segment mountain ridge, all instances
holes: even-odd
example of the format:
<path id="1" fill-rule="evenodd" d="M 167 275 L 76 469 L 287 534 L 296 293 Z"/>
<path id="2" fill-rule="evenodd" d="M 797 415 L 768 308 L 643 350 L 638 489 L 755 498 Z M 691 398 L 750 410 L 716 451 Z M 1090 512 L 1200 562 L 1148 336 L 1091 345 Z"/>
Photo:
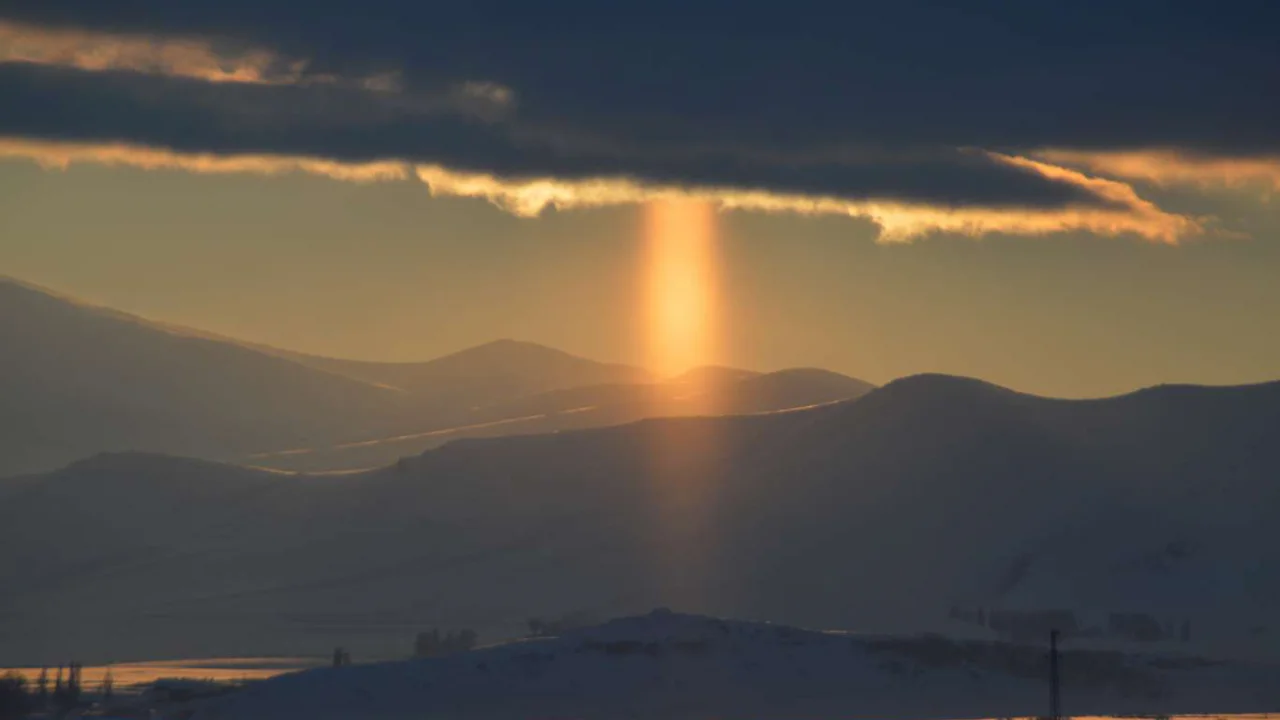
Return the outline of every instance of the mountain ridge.
<path id="1" fill-rule="evenodd" d="M 341 471 L 382 465 L 459 437 L 550 431 L 624 422 L 646 415 L 773 410 L 847 397 L 863 390 L 856 382 L 793 383 L 771 394 L 731 388 L 711 407 L 671 401 L 648 373 L 632 366 L 599 362 L 527 341 L 499 340 L 419 363 L 381 363 L 313 357 L 117 311 L 19 280 L 0 278 L 0 397 L 0 428 L 0 476 L 48 470 L 99 451 L 143 450 L 296 470 Z M 572 390 L 612 384 L 626 388 L 572 401 Z"/>

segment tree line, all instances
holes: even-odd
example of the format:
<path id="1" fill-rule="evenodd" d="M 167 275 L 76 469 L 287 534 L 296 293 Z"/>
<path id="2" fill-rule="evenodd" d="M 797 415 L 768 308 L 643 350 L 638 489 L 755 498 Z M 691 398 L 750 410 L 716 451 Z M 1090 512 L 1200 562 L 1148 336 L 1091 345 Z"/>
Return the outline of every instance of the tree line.
<path id="1" fill-rule="evenodd" d="M 59 665 L 51 686 L 48 669 L 43 667 L 33 684 L 14 669 L 0 676 L 0 720 L 14 720 L 28 716 L 31 712 L 43 712 L 51 709 L 61 712 L 65 712 L 81 705 L 83 692 L 82 665 L 76 661 L 64 667 Z M 103 679 L 99 695 L 102 701 L 110 701 L 114 693 L 114 683 L 112 674 L 109 668 Z"/>

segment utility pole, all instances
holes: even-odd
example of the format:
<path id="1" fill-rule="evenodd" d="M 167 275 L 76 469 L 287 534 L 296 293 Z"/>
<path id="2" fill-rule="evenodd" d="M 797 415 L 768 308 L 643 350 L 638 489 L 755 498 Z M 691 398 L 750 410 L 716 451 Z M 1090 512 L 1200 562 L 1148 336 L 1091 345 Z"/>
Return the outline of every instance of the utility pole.
<path id="1" fill-rule="evenodd" d="M 1050 675 L 1050 720 L 1061 720 L 1059 673 L 1059 660 L 1058 645 L 1059 631 L 1055 629 L 1050 631 L 1050 661 L 1049 665 Z"/>

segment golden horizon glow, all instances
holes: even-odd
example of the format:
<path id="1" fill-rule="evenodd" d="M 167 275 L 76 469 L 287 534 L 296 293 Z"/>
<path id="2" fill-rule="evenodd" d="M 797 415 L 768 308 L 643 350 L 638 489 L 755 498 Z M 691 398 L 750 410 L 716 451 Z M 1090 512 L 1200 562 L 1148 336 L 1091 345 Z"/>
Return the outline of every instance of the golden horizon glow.
<path id="1" fill-rule="evenodd" d="M 690 200 L 669 199 L 646 203 L 644 210 L 645 277 L 646 339 L 647 366 L 661 376 L 669 377 L 701 365 L 711 364 L 717 353 L 718 312 L 717 303 L 718 281 L 717 215 L 711 203 Z"/>

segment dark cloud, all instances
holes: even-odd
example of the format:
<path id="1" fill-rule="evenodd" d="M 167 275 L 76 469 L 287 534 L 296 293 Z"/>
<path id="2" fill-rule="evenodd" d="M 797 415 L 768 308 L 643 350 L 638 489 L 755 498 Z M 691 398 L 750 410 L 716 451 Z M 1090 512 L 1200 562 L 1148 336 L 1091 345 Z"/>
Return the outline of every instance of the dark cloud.
<path id="1" fill-rule="evenodd" d="M 656 184 L 746 188 L 807 195 L 900 198 L 946 206 L 1022 207 L 1105 206 L 1110 202 L 1075 184 L 1049 179 L 1029 169 L 1002 163 L 982 153 L 940 149 L 903 156 L 881 153 L 826 161 L 820 157 L 767 156 L 748 149 L 687 149 L 654 138 L 633 147 L 581 143 L 579 148 L 555 131 L 500 121 L 483 121 L 432 102 L 415 102 L 399 93 L 372 93 L 328 85 L 287 86 L 223 83 L 115 72 L 105 73 L 22 65 L 0 65 L 0 92 L 9 102 L 0 121 L 0 133 L 38 139 L 146 144 L 184 152 L 257 153 L 325 157 L 354 163 L 391 159 L 443 165 L 456 170 L 520 177 L 547 175 L 568 179 L 623 175 Z"/>
<path id="2" fill-rule="evenodd" d="M 405 88 L 399 100 L 343 88 L 212 85 L 191 80 L 0 65 L 0 133 L 61 139 L 125 140 L 187 150 L 299 153 L 354 160 L 394 157 L 441 163 L 464 170 L 571 177 L 621 173 L 661 182 L 714 184 L 859 198 L 882 197 L 952 205 L 1051 207 L 1108 202 L 1077 186 L 957 148 L 1020 152 L 1041 147 L 1088 149 L 1167 147 L 1232 155 L 1280 151 L 1280 46 L 1273 34 L 1280 21 L 1277 4 L 1080 0 L 862 3 L 652 2 L 622 6 L 595 2 L 416 3 L 405 0 L 220 0 L 216 2 L 157 0 L 8 0 L 0 4 L 0 17 L 24 22 L 124 33 L 210 38 L 226 46 L 256 46 L 310 61 L 307 73 L 355 78 L 397 71 Z M 512 88 L 516 101 L 511 111 L 488 117 L 405 103 L 472 80 Z"/>

